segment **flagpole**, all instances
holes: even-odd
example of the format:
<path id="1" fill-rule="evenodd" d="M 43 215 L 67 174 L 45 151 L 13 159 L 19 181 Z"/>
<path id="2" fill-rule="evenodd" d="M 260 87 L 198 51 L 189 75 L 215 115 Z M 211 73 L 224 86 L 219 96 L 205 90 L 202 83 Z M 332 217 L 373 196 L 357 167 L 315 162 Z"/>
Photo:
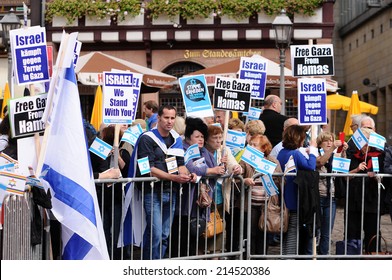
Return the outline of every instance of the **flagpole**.
<path id="1" fill-rule="evenodd" d="M 226 110 L 225 113 L 225 119 L 223 131 L 223 139 L 221 155 L 223 157 L 225 155 L 226 145 L 226 141 L 228 128 L 229 116 L 230 111 Z"/>
<path id="2" fill-rule="evenodd" d="M 59 63 L 55 69 L 55 75 L 53 75 L 50 85 L 54 85 L 49 87 L 48 96 L 46 106 L 47 110 L 49 110 L 47 116 L 51 115 L 53 99 L 54 90 L 58 81 L 60 74 L 64 77 L 64 60 L 66 48 L 60 48 L 61 51 L 60 56 Z M 43 163 L 46 152 L 47 146 L 47 142 L 51 131 L 51 127 L 50 123 L 46 120 L 45 125 L 45 129 L 37 164 L 37 168 L 36 173 L 38 178 L 42 171 Z M 70 35 L 64 32 L 64 43 L 66 47 L 67 46 Z"/>
<path id="3" fill-rule="evenodd" d="M 119 140 L 120 128 L 120 124 L 116 124 L 115 126 L 114 141 L 113 145 L 114 151 L 114 168 L 116 168 L 117 169 L 119 165 L 118 166 L 119 150 Z"/>

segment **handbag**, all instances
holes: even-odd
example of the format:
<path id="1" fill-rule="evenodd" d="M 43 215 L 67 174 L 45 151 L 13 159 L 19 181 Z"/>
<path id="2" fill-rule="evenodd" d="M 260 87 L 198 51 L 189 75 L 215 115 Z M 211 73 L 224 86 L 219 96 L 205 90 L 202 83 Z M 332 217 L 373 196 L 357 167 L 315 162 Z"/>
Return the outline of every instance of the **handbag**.
<path id="1" fill-rule="evenodd" d="M 196 201 L 197 205 L 202 208 L 206 208 L 210 206 L 212 202 L 212 199 L 209 193 L 211 189 L 210 188 L 206 183 L 200 183 L 199 188 L 199 193 L 198 197 Z"/>
<path id="2" fill-rule="evenodd" d="M 202 236 L 208 238 L 214 237 L 214 236 L 222 233 L 223 231 L 223 220 L 220 216 L 219 212 L 216 210 L 215 212 L 211 212 L 210 215 L 210 219 L 207 223 L 205 232 L 203 232 Z"/>
<path id="3" fill-rule="evenodd" d="M 206 227 L 206 223 L 205 219 L 198 217 L 200 218 L 195 217 L 197 218 L 192 218 L 190 221 L 190 235 L 191 237 L 195 237 L 202 236 Z"/>
<path id="4" fill-rule="evenodd" d="M 372 243 L 372 242 L 376 242 L 376 239 L 377 235 L 374 235 L 369 241 L 367 248 L 368 252 L 367 251 L 367 255 L 392 255 L 392 252 L 388 251 L 388 248 L 386 239 L 382 236 L 380 236 L 381 239 L 379 240 L 383 240 L 383 241 L 385 245 L 385 251 L 381 251 L 377 252 L 373 251 L 369 252 L 369 249 Z"/>
<path id="5" fill-rule="evenodd" d="M 264 232 L 265 224 L 265 220 L 266 218 L 266 231 L 272 233 L 281 233 L 281 219 L 282 217 L 281 212 L 281 208 L 277 194 L 269 198 L 267 204 L 266 211 L 262 211 L 259 220 L 259 229 Z M 285 205 L 284 200 L 283 202 L 283 232 L 287 232 L 288 228 L 289 216 L 289 212 Z M 267 212 L 267 217 L 265 218 L 265 212 Z"/>

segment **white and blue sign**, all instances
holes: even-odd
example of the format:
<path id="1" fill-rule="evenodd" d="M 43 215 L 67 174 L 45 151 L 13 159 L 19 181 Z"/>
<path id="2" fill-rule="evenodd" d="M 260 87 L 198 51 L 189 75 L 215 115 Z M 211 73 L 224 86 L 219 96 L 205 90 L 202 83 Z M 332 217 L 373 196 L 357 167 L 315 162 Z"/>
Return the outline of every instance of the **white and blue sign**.
<path id="1" fill-rule="evenodd" d="M 212 108 L 211 101 L 209 95 L 207 83 L 204 75 L 197 75 L 195 76 L 190 76 L 179 78 L 179 82 L 181 91 L 183 97 L 186 113 L 186 115 L 190 117 L 196 117 L 201 118 L 214 116 Z"/>
<path id="2" fill-rule="evenodd" d="M 131 124 L 135 120 L 140 91 L 142 80 L 142 74 L 129 72 L 118 71 L 113 71 L 111 72 L 103 72 L 104 81 L 103 88 L 103 122 L 106 124 Z"/>
<path id="3" fill-rule="evenodd" d="M 138 159 L 137 161 L 141 176 L 142 175 L 149 173 L 150 173 L 151 169 L 150 171 L 150 166 L 148 157 L 143 157 L 145 158 Z"/>
<path id="4" fill-rule="evenodd" d="M 314 125 L 327 124 L 327 115 L 326 96 L 327 98 L 326 89 L 326 80 L 317 78 L 305 78 L 301 79 L 298 79 L 298 119 L 300 125 Z"/>
<path id="5" fill-rule="evenodd" d="M 88 150 L 92 152 L 103 159 L 106 159 L 108 155 L 111 151 L 113 147 L 101 139 L 97 137 L 96 137 Z"/>
<path id="6" fill-rule="evenodd" d="M 251 97 L 254 99 L 264 99 L 265 95 L 266 84 L 267 76 L 267 60 L 257 55 L 250 57 L 241 57 L 239 75 L 239 79 L 245 79 L 252 82 L 252 88 Z"/>
<path id="7" fill-rule="evenodd" d="M 16 79 L 18 85 L 22 85 L 34 83 L 41 83 L 49 81 L 49 71 L 45 28 L 37 26 L 33 27 L 20 29 L 10 30 L 10 41 Z"/>
<path id="8" fill-rule="evenodd" d="M 332 166 L 332 171 L 335 172 L 345 173 L 349 173 L 349 169 L 351 160 L 346 158 L 343 158 L 335 156 L 333 157 Z"/>

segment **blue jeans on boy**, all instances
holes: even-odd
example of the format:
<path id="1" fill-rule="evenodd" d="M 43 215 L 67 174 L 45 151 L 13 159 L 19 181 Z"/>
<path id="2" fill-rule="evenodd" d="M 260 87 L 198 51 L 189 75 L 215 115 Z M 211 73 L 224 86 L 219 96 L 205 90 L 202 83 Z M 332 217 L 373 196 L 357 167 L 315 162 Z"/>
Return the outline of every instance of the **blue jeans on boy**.
<path id="1" fill-rule="evenodd" d="M 151 192 L 147 192 L 144 196 L 144 208 L 146 216 L 146 227 L 143 238 L 143 259 L 147 260 L 152 259 L 160 259 L 164 257 L 169 241 L 170 229 L 173 221 L 176 201 L 176 196 L 174 192 L 170 198 L 170 192 L 164 192 L 160 193 L 154 192 L 152 197 Z M 151 222 L 152 224 L 152 241 L 151 238 Z M 150 208 L 152 204 L 153 209 Z"/>
<path id="2" fill-rule="evenodd" d="M 331 233 L 333 229 L 336 212 L 336 202 L 335 198 L 332 198 L 332 209 L 331 211 L 330 204 L 330 197 L 320 197 L 321 217 L 320 237 L 319 242 L 319 254 L 321 255 L 325 255 L 329 254 L 330 236 L 330 220 L 331 222 Z"/>

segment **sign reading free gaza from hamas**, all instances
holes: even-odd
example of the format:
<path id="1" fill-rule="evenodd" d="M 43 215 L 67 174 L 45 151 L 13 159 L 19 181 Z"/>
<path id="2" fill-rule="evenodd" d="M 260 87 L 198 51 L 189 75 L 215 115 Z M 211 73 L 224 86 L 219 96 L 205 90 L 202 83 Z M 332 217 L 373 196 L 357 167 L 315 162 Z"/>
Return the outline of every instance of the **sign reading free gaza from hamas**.
<path id="1" fill-rule="evenodd" d="M 233 111 L 242 112 L 248 112 L 250 106 L 252 87 L 252 82 L 247 80 L 230 78 L 226 77 L 219 77 L 219 75 L 216 79 L 214 97 L 214 108 L 217 109 Z"/>
<path id="2" fill-rule="evenodd" d="M 40 95 L 18 98 L 9 100 L 9 107 L 10 119 L 11 131 L 12 137 L 19 137 L 27 135 L 31 135 L 40 132 L 44 131 L 45 126 L 41 119 L 46 106 L 47 94 L 40 94 Z"/>

